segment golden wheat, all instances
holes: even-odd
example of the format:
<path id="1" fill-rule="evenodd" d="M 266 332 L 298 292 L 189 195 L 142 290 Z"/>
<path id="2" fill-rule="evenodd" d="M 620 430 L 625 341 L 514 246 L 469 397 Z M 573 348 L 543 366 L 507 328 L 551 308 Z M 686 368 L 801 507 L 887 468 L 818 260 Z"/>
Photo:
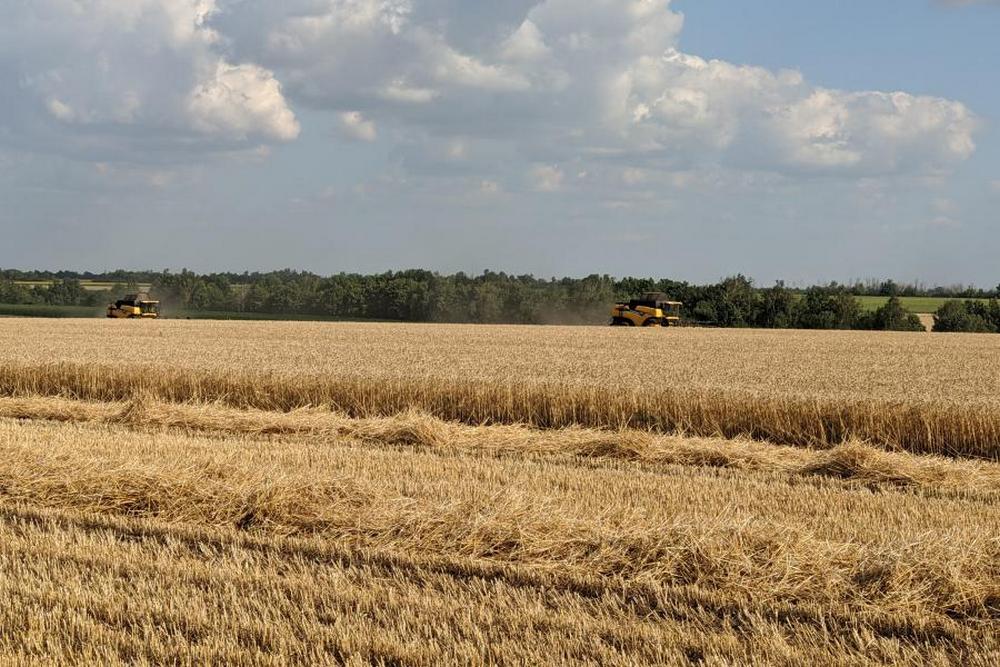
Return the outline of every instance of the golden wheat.
<path id="1" fill-rule="evenodd" d="M 963 334 L 930 336 L 909 333 L 700 329 L 638 330 L 586 327 L 553 327 L 259 322 L 50 320 L 0 319 L 0 361 L 36 364 L 63 362 L 125 367 L 142 366 L 190 371 L 256 371 L 282 377 L 308 376 L 397 380 L 414 379 L 504 381 L 645 390 L 668 387 L 704 390 L 742 391 L 752 395 L 837 398 L 875 398 L 891 401 L 933 401 L 1000 404 L 1000 341 L 996 336 Z"/>
<path id="2" fill-rule="evenodd" d="M 104 645 L 125 656 L 172 661 L 184 652 L 260 662 L 321 658 L 320 639 L 331 656 L 404 656 L 403 662 L 543 660 L 545 656 L 611 662 L 682 661 L 687 650 L 716 661 L 841 659 L 918 662 L 936 656 L 985 661 L 998 655 L 1000 520 L 996 496 L 934 498 L 889 483 L 880 494 L 833 478 L 792 476 L 775 469 L 731 471 L 681 465 L 650 467 L 621 459 L 596 467 L 559 458 L 443 456 L 426 448 L 376 449 L 350 439 L 219 437 L 147 432 L 139 437 L 113 419 L 105 423 L 0 422 L 0 509 L 0 532 L 8 533 L 5 549 L 31 557 L 25 562 L 7 555 L 7 604 L 0 603 L 0 619 L 23 613 L 22 600 L 61 610 L 60 642 L 69 628 L 87 638 L 83 655 Z M 367 596 L 361 619 L 354 602 L 331 612 L 321 591 L 338 596 L 343 569 L 369 569 L 358 585 L 385 588 L 384 598 Z M 373 616 L 378 635 L 365 637 Z M 20 652 L 31 643 L 12 642 Z M 643 642 L 626 641 L 636 631 Z"/>
<path id="3" fill-rule="evenodd" d="M 993 459 L 1000 457 L 1000 411 L 991 406 L 949 402 L 898 402 L 860 396 L 850 399 L 756 395 L 751 396 L 733 392 L 680 389 L 577 387 L 561 384 L 521 383 L 514 376 L 505 381 L 443 380 L 415 377 L 408 379 L 338 378 L 307 375 L 286 377 L 235 368 L 229 371 L 190 371 L 159 367 L 132 367 L 56 363 L 29 365 L 8 363 L 0 366 L 0 396 L 60 396 L 82 400 L 117 401 L 144 395 L 171 402 L 219 402 L 235 407 L 285 411 L 316 405 L 357 417 L 392 415 L 415 408 L 441 418 L 468 423 L 523 423 L 544 428 L 572 426 L 634 428 L 708 436 L 745 437 L 783 444 L 825 447 L 859 438 L 891 449 Z"/>
<path id="4" fill-rule="evenodd" d="M 708 436 L 747 437 L 785 444 L 825 446 L 855 439 L 916 452 L 991 458 L 1000 457 L 1000 342 L 989 336 L 931 336 L 846 332 L 674 331 L 609 331 L 599 328 L 565 328 L 159 322 L 155 323 L 55 322 L 0 321 L 0 395 L 59 395 L 92 400 L 121 400 L 144 392 L 168 401 L 223 401 L 233 406 L 281 410 L 321 404 L 354 416 L 390 415 L 414 407 L 445 419 L 473 423 L 526 423 L 545 428 L 573 425 L 644 428 Z"/>
<path id="5" fill-rule="evenodd" d="M 519 425 L 468 426 L 412 410 L 389 417 L 351 418 L 323 408 L 302 408 L 288 413 L 235 409 L 219 404 L 185 404 L 160 402 L 148 397 L 139 397 L 123 403 L 96 403 L 67 399 L 38 397 L 30 398 L 0 398 L 0 419 L 121 425 L 144 431 L 172 430 L 221 436 L 292 437 L 298 442 L 357 441 L 368 447 L 402 447 L 430 451 L 443 455 L 534 458 L 606 465 L 622 460 L 651 471 L 677 465 L 784 473 L 789 475 L 827 477 L 875 487 L 894 486 L 972 497 L 1000 498 L 1000 464 L 889 452 L 854 440 L 827 450 L 811 450 L 744 439 L 697 438 L 631 430 L 596 430 L 576 426 L 559 429 L 537 429 Z"/>
<path id="6" fill-rule="evenodd" d="M 789 664 L 995 664 L 1000 661 L 1000 465 L 1000 365 L 996 337 L 739 331 L 624 331 L 572 328 L 6 320 L 0 328 L 0 661 L 125 664 Z"/>

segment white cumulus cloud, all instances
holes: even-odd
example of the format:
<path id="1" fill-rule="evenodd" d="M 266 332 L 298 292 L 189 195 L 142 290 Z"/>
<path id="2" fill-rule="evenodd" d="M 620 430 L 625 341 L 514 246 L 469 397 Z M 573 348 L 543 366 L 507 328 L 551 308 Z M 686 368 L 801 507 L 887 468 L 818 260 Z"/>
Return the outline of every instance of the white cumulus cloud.
<path id="1" fill-rule="evenodd" d="M 188 98 L 187 111 L 196 128 L 206 133 L 229 135 L 245 138 L 249 135 L 257 135 L 276 140 L 291 140 L 296 138 L 300 131 L 299 123 L 283 97 L 280 85 L 271 72 L 252 64 L 235 66 L 219 61 L 215 74 L 198 83 Z"/>
<path id="2" fill-rule="evenodd" d="M 218 10 L 216 0 L 34 0 L 5 4 L 0 11 L 0 82 L 9 93 L 0 121 L 16 129 L 25 142 L 49 143 L 67 151 L 85 145 L 89 150 L 114 152 L 131 143 L 164 146 L 176 140 L 189 147 L 191 135 L 203 135 L 207 147 L 216 139 L 228 146 L 245 140 L 290 140 L 298 136 L 299 126 L 272 72 L 254 63 L 232 63 L 224 54 L 224 39 L 209 23 Z"/>
<path id="3" fill-rule="evenodd" d="M 469 8 L 448 0 L 290 0 L 279 5 L 261 0 L 247 0 L 234 8 L 256 18 L 240 22 L 232 37 L 238 52 L 274 70 L 297 99 L 339 113 L 358 110 L 379 123 L 399 124 L 415 132 L 506 140 L 518 146 L 528 169 L 534 164 L 557 164 L 580 159 L 614 159 L 645 168 L 675 169 L 705 165 L 786 172 L 815 171 L 856 176 L 913 172 L 938 173 L 967 158 L 974 150 L 975 117 L 961 102 L 897 92 L 831 90 L 810 84 L 802 74 L 706 59 L 678 50 L 685 19 L 665 0 L 522 0 L 504 4 L 503 9 Z"/>
<path id="4" fill-rule="evenodd" d="M 126 143 L 143 137 L 159 148 L 177 137 L 190 146 L 192 134 L 230 145 L 294 140 L 301 130 L 291 103 L 331 114 L 344 135 L 370 142 L 386 127 L 403 143 L 433 147 L 460 140 L 465 155 L 498 155 L 476 144 L 502 145 L 509 168 L 526 174 L 540 164 L 564 171 L 620 174 L 623 167 L 668 173 L 696 169 L 728 169 L 785 173 L 816 172 L 850 177 L 944 173 L 974 153 L 977 119 L 961 102 L 897 91 L 834 90 L 811 84 L 804 74 L 707 59 L 679 50 L 685 18 L 666 0 L 511 0 L 501 3 L 470 3 L 447 0 L 35 0 L 0 8 L 0 83 L 13 93 L 0 122 L 37 142 L 94 145 L 84 135 L 113 136 Z M 597 168 L 599 161 L 617 164 L 615 169 Z"/>

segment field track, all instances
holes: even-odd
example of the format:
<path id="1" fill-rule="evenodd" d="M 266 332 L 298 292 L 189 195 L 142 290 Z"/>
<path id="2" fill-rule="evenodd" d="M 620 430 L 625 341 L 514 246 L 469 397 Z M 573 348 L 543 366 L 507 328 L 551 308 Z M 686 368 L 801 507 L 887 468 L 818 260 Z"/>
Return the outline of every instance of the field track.
<path id="1" fill-rule="evenodd" d="M 603 329 L 7 320 L 0 322 L 0 628 L 0 658 L 14 662 L 346 664 L 996 664 L 1000 657 L 1000 465 L 996 463 L 997 353 L 992 337 L 773 332 L 607 331 Z"/>

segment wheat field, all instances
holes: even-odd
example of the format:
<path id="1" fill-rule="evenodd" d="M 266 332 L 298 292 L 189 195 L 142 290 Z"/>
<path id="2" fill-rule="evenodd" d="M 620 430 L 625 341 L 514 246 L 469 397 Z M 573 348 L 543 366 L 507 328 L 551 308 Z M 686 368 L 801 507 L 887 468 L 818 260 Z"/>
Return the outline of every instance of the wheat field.
<path id="1" fill-rule="evenodd" d="M 0 320 L 0 658 L 5 662 L 136 664 L 788 664 L 996 664 L 1000 659 L 1000 362 L 993 336 L 274 323 L 31 321 Z"/>
<path id="2" fill-rule="evenodd" d="M 977 335 L 926 336 L 910 333 L 756 331 L 679 329 L 619 332 L 613 328 L 212 322 L 166 321 L 156 322 L 56 321 L 40 327 L 26 320 L 0 320 L 0 395 L 58 395 L 95 400 L 120 400 L 143 392 L 170 401 L 221 401 L 234 406 L 282 410 L 321 404 L 353 416 L 389 415 L 414 407 L 444 419 L 471 423 L 525 423 L 546 428 L 570 426 L 628 427 L 706 436 L 749 437 L 783 444 L 827 446 L 856 439 L 906 451 L 996 459 L 1000 454 L 1000 337 Z"/>

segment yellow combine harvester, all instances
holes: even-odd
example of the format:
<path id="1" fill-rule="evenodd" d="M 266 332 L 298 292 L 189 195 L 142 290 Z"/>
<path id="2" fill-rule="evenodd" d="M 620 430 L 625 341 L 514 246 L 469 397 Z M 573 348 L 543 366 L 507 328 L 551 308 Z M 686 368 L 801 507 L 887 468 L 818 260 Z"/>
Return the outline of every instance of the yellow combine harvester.
<path id="1" fill-rule="evenodd" d="M 130 294 L 108 306 L 107 313 L 108 318 L 122 319 L 130 318 L 154 319 L 159 317 L 159 301 L 153 300 L 145 292 L 136 294 Z"/>
<path id="2" fill-rule="evenodd" d="M 670 301 L 664 293 L 645 293 L 642 298 L 632 300 L 625 304 L 617 304 L 612 311 L 611 326 L 640 326 L 644 327 L 659 326 L 664 327 L 679 326 L 681 322 L 680 312 L 683 303 L 675 301 Z"/>

